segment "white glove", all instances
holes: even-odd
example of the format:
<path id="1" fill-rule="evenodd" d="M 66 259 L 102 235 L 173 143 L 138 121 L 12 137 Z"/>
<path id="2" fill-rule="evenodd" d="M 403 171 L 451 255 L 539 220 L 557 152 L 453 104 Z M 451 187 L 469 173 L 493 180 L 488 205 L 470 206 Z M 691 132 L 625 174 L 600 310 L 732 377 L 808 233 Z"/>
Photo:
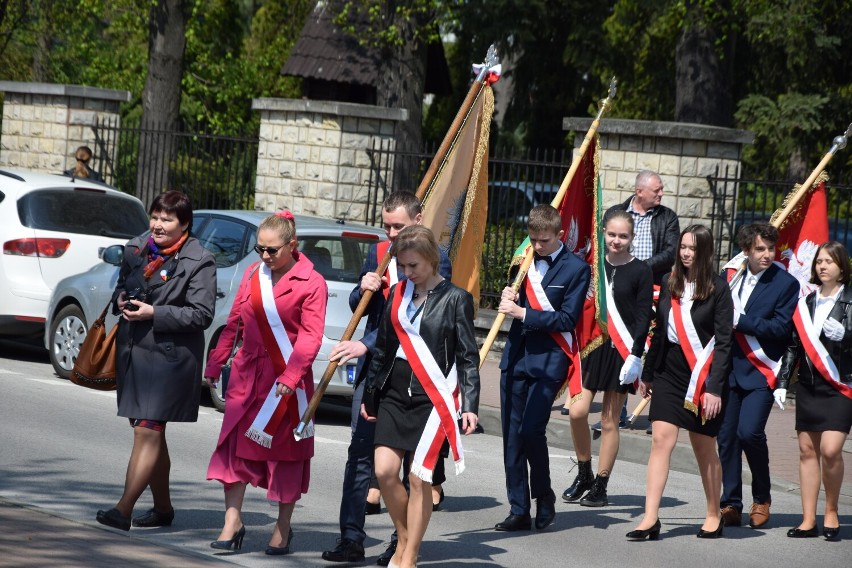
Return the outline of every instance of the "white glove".
<path id="1" fill-rule="evenodd" d="M 786 397 L 787 389 L 781 388 L 776 388 L 773 392 L 773 396 L 776 403 L 781 410 L 785 410 L 784 404 L 786 401 Z"/>
<path id="2" fill-rule="evenodd" d="M 737 310 L 735 309 L 734 313 L 734 317 L 733 326 L 736 328 L 738 324 L 740 317 L 746 313 L 742 310 Z"/>
<path id="3" fill-rule="evenodd" d="M 619 375 L 619 381 L 621 385 L 627 385 L 631 384 L 641 376 L 642 368 L 642 360 L 637 356 L 630 354 L 625 360 Z"/>
<path id="4" fill-rule="evenodd" d="M 829 318 L 825 320 L 822 328 L 823 332 L 828 339 L 834 341 L 841 341 L 843 338 L 845 330 L 842 324 L 833 318 Z"/>

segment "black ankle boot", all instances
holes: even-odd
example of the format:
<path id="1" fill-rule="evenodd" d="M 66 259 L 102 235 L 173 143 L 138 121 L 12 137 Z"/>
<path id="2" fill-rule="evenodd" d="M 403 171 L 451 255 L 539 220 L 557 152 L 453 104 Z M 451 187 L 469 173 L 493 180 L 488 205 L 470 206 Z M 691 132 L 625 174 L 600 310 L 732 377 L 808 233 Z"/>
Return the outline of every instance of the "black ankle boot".
<path id="1" fill-rule="evenodd" d="M 562 497 L 565 502 L 575 502 L 582 497 L 582 495 L 592 487 L 594 480 L 591 464 L 591 460 L 578 462 L 578 473 L 574 481 L 570 487 L 563 492 Z"/>
<path id="2" fill-rule="evenodd" d="M 607 490 L 608 476 L 603 477 L 599 475 L 594 480 L 592 487 L 586 495 L 579 502 L 581 506 L 594 507 L 602 507 L 608 505 Z"/>

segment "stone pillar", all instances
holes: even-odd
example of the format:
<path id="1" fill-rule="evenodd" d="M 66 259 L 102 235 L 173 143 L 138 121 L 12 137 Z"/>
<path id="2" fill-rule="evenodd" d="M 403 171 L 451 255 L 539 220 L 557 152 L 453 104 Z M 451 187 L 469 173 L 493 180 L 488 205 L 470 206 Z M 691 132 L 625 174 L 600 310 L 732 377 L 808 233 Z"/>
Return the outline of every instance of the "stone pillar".
<path id="1" fill-rule="evenodd" d="M 408 111 L 360 104 L 324 101 L 262 98 L 253 100 L 252 108 L 261 112 L 255 197 L 255 209 L 272 211 L 287 208 L 296 213 L 364 221 L 369 206 L 368 191 L 371 164 L 368 150 L 381 144 L 383 149 L 395 149 L 394 136 L 397 122 L 407 120 Z"/>
<path id="2" fill-rule="evenodd" d="M 52 173 L 58 173 L 75 166 L 74 151 L 79 145 L 86 145 L 92 148 L 95 156 L 89 166 L 105 175 L 105 179 L 110 180 L 105 162 L 115 160 L 115 144 L 101 140 L 99 144 L 92 128 L 98 120 L 111 120 L 117 125 L 120 118 L 120 103 L 130 101 L 130 92 L 73 85 L 0 81 L 0 91 L 4 92 L 2 120 L 2 136 L 0 140 L 0 167 L 16 167 Z"/>
<path id="3" fill-rule="evenodd" d="M 678 213 L 681 229 L 691 224 L 698 223 L 717 227 L 714 237 L 720 240 L 721 250 L 728 251 L 731 237 L 727 232 L 726 224 L 716 222 L 720 212 L 734 210 L 736 196 L 722 197 L 730 202 L 714 204 L 714 198 L 706 176 L 725 175 L 727 170 L 732 178 L 738 175 L 743 145 L 754 143 L 754 134 L 748 131 L 694 124 L 604 118 L 598 130 L 601 144 L 601 175 L 604 208 L 624 201 L 633 194 L 636 175 L 640 170 L 652 170 L 660 174 L 664 185 L 663 204 Z M 575 151 L 580 145 L 592 122 L 591 118 L 563 118 L 563 129 L 575 132 Z"/>

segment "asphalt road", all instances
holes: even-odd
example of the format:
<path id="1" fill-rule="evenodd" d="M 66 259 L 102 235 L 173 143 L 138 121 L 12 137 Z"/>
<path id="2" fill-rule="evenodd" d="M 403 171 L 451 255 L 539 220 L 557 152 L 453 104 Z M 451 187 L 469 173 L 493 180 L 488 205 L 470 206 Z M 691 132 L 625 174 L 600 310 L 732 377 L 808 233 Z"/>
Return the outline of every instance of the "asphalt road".
<path id="1" fill-rule="evenodd" d="M 299 502 L 293 517 L 294 555 L 274 558 L 263 555 L 277 510 L 262 490 L 249 488 L 244 508 L 247 535 L 241 553 L 215 555 L 207 544 L 217 536 L 222 520 L 222 490 L 218 483 L 205 481 L 206 467 L 217 438 L 222 416 L 210 407 L 203 407 L 197 424 L 169 424 L 168 438 L 172 460 L 172 492 L 177 516 L 173 527 L 162 529 L 133 529 L 128 535 L 103 528 L 93 520 L 96 510 L 111 507 L 120 495 L 133 434 L 125 419 L 116 417 L 114 393 L 97 393 L 56 378 L 43 351 L 0 341 L 0 502 L 23 505 L 34 519 L 39 511 L 68 522 L 50 530 L 70 532 L 65 540 L 40 524 L 11 523 L 0 507 L 0 566 L 38 565 L 27 560 L 42 539 L 59 539 L 59 549 L 50 551 L 51 566 L 104 566 L 105 548 L 93 547 L 85 535 L 107 535 L 128 545 L 116 554 L 126 554 L 128 564 L 145 549 L 157 549 L 159 556 L 146 565 L 173 566 L 202 563 L 248 566 L 334 566 L 319 559 L 322 550 L 332 548 L 338 535 L 337 518 L 349 434 L 347 413 L 325 408 L 319 417 L 310 493 Z M 623 566 L 848 566 L 852 545 L 852 518 L 841 504 L 842 541 L 831 543 L 821 539 L 793 540 L 786 537 L 786 530 L 798 523 L 801 509 L 798 494 L 774 493 L 770 529 L 728 528 L 722 541 L 701 540 L 694 537 L 703 518 L 703 494 L 698 476 L 672 471 L 662 505 L 663 536 L 659 542 L 628 542 L 623 535 L 634 527 L 643 512 L 645 464 L 618 462 L 609 485 L 610 507 L 595 509 L 558 503 L 556 521 L 547 531 L 511 534 L 494 532 L 491 527 L 508 513 L 502 470 L 502 445 L 500 437 L 482 434 L 464 438 L 468 469 L 458 477 L 449 476 L 443 509 L 434 514 L 421 551 L 420 566 L 581 566 L 589 568 Z M 367 562 L 369 566 L 383 550 L 392 530 L 388 515 L 367 516 Z M 568 451 L 552 450 L 553 487 L 559 494 L 573 477 Z M 137 513 L 152 506 L 147 492 L 137 505 Z"/>

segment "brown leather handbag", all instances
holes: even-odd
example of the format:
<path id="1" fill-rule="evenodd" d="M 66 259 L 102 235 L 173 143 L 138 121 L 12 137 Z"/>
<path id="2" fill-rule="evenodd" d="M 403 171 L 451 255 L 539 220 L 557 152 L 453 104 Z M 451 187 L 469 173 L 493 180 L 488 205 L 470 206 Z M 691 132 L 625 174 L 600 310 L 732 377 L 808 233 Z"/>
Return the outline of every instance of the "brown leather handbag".
<path id="1" fill-rule="evenodd" d="M 104 324 L 108 310 L 112 302 L 110 302 L 96 321 L 91 326 L 77 356 L 69 379 L 74 383 L 84 387 L 103 391 L 116 390 L 115 351 L 116 332 L 118 328 L 117 324 L 107 333 Z"/>

